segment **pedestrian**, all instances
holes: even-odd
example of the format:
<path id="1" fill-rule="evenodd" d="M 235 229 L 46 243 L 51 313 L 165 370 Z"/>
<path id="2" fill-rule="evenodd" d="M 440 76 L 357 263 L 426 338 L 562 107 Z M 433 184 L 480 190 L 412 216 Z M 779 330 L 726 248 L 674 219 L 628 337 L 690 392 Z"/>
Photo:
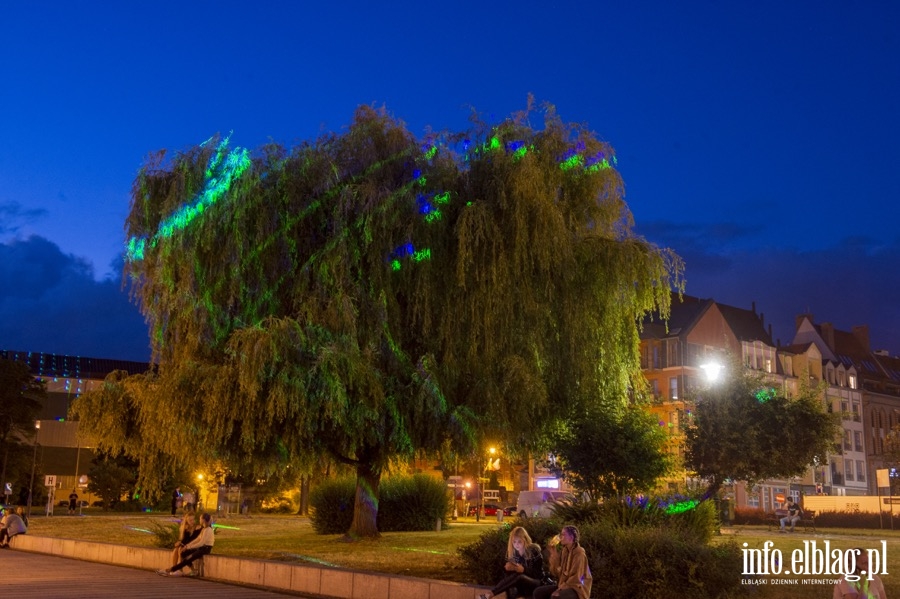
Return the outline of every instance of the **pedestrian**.
<path id="1" fill-rule="evenodd" d="M 585 550 L 579 544 L 579 532 L 575 526 L 568 525 L 563 527 L 558 537 L 550 541 L 550 575 L 557 580 L 557 584 L 541 586 L 535 590 L 533 595 L 534 599 L 589 599 L 591 590 L 592 577 Z"/>
<path id="2" fill-rule="evenodd" d="M 211 516 L 207 513 L 203 513 L 200 518 L 202 528 L 199 536 L 185 546 L 182 551 L 182 559 L 178 563 L 167 569 L 157 571 L 158 574 L 164 576 L 183 576 L 182 568 L 190 566 L 198 559 L 210 553 L 214 544 L 214 531 L 211 525 Z"/>
<path id="3" fill-rule="evenodd" d="M 506 574 L 488 593 L 479 595 L 480 599 L 490 599 L 505 592 L 508 599 L 514 599 L 518 597 L 531 597 L 533 591 L 540 586 L 543 575 L 543 562 L 540 545 L 533 543 L 527 531 L 522 527 L 514 527 L 510 533 L 504 567 Z"/>
<path id="4" fill-rule="evenodd" d="M 78 495 L 74 487 L 68 498 L 69 500 L 68 511 L 68 515 L 74 515 L 77 509 Z"/>
<path id="5" fill-rule="evenodd" d="M 171 515 L 175 515 L 179 506 L 182 496 L 179 486 L 176 486 L 173 492 L 171 502 Z"/>

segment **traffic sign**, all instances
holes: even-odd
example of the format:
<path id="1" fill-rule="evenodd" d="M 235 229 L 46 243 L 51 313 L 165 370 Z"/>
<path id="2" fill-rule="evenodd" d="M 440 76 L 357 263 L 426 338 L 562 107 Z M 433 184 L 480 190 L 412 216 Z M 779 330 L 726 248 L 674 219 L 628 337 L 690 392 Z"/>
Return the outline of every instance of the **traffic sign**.
<path id="1" fill-rule="evenodd" d="M 45 475 L 45 486 L 48 487 L 55 487 L 56 485 L 56 475 Z"/>
<path id="2" fill-rule="evenodd" d="M 785 495 L 782 493 L 776 493 L 775 498 L 776 502 L 783 503 L 785 502 Z"/>

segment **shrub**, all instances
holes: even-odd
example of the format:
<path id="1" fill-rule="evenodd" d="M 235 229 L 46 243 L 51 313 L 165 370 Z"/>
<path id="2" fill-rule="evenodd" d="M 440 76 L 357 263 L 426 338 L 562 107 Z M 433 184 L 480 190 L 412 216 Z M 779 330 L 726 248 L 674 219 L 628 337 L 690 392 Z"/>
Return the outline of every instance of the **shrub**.
<path id="1" fill-rule="evenodd" d="M 273 514 L 286 514 L 295 513 L 297 509 L 289 497 L 281 497 L 276 499 L 268 501 L 264 501 L 259 509 L 260 513 Z"/>
<path id="2" fill-rule="evenodd" d="M 393 477 L 383 480 L 379 489 L 378 529 L 383 532 L 396 531 L 433 530 L 437 521 L 441 519 L 442 527 L 446 526 L 452 503 L 444 481 L 425 475 L 416 475 L 411 477 Z M 328 481 L 316 487 L 311 493 L 310 498 L 312 527 L 319 534 L 337 534 L 347 532 L 352 522 L 356 486 L 355 479 L 346 478 Z"/>
<path id="3" fill-rule="evenodd" d="M 348 531 L 352 523 L 356 488 L 355 478 L 343 478 L 326 481 L 312 489 L 310 496 L 310 518 L 312 526 L 317 534 L 339 534 Z"/>
<path id="4" fill-rule="evenodd" d="M 151 531 L 154 536 L 153 546 L 165 548 L 173 548 L 179 537 L 179 524 L 163 524 L 154 520 L 151 524 Z"/>
<path id="5" fill-rule="evenodd" d="M 815 514 L 815 522 L 817 527 L 854 528 L 876 529 L 883 528 L 892 529 L 891 514 L 887 512 L 883 513 L 880 517 L 878 513 L 862 512 L 854 512 L 844 511 L 840 512 L 828 511 L 825 511 Z M 893 514 L 893 529 L 900 529 L 900 514 Z"/>
<path id="6" fill-rule="evenodd" d="M 683 535 L 673 526 L 626 526 L 602 520 L 579 524 L 581 543 L 587 553 L 594 580 L 592 596 L 607 596 L 640 597 L 644 599 L 662 599 L 716 597 L 739 590 L 743 555 L 735 543 L 713 546 L 700 541 L 693 534 Z M 526 521 L 516 521 L 504 527 L 485 532 L 476 542 L 458 549 L 464 568 L 478 584 L 494 584 L 503 574 L 502 568 L 509 531 L 512 526 L 523 525 L 535 541 L 544 546 L 550 537 L 559 532 L 560 523 L 552 519 L 531 518 Z M 714 516 L 714 508 L 702 507 L 703 513 L 711 510 Z"/>
<path id="7" fill-rule="evenodd" d="M 626 528 L 639 527 L 662 527 L 674 531 L 678 531 L 681 536 L 693 538 L 699 542 L 708 542 L 718 529 L 718 518 L 714 503 L 710 501 L 702 501 L 682 496 L 676 496 L 667 498 L 631 500 L 629 497 L 622 500 L 611 499 L 600 503 L 590 500 L 576 500 L 569 504 L 561 503 L 554 506 L 554 519 L 562 523 L 584 524 L 594 522 L 603 522 L 616 527 Z"/>
<path id="8" fill-rule="evenodd" d="M 378 529 L 383 532 L 392 531 L 434 530 L 437 521 L 440 520 L 442 528 L 446 528 L 449 514 L 452 508 L 452 501 L 443 480 L 421 474 L 410 477 L 393 477 L 385 480 L 380 487 Z"/>
<path id="9" fill-rule="evenodd" d="M 735 507 L 735 511 L 734 524 L 741 525 L 764 525 L 768 524 L 766 511 L 760 508 Z"/>

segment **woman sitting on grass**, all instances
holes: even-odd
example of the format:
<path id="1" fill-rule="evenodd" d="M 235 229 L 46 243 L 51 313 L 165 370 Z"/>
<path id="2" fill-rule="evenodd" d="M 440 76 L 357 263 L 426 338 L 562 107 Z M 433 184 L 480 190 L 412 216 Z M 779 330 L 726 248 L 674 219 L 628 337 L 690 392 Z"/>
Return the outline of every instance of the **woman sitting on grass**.
<path id="1" fill-rule="evenodd" d="M 210 553 L 214 544 L 214 531 L 211 525 L 211 516 L 207 513 L 203 513 L 200 518 L 202 528 L 200 534 L 192 541 L 183 547 L 181 556 L 182 560 L 165 570 L 158 570 L 157 573 L 164 576 L 183 576 L 182 569 L 187 566 L 191 566 L 194 561 Z"/>
<path id="2" fill-rule="evenodd" d="M 194 512 L 188 511 L 182 519 L 179 529 L 178 539 L 175 544 L 172 555 L 172 566 L 176 565 L 182 558 L 182 554 L 186 546 L 200 535 L 202 528 L 196 524 L 196 520 Z"/>
<path id="3" fill-rule="evenodd" d="M 504 568 L 507 573 L 487 594 L 481 594 L 479 599 L 489 599 L 504 592 L 508 598 L 531 597 L 534 589 L 540 586 L 543 573 L 543 561 L 540 546 L 533 543 L 527 531 L 522 527 L 515 527 L 510 534 Z"/>

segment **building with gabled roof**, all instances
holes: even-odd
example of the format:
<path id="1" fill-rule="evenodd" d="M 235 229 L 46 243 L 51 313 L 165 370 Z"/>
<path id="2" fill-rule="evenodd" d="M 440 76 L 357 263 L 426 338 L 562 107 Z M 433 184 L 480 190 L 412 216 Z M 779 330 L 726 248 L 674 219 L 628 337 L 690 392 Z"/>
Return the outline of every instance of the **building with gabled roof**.
<path id="1" fill-rule="evenodd" d="M 885 351 L 871 351 L 868 325 L 853 327 L 852 331 L 841 331 L 828 322 L 816 324 L 811 314 L 803 314 L 796 318 L 797 327 L 794 342 L 813 342 L 823 354 L 824 378 L 831 387 L 844 390 L 841 399 L 842 426 L 844 435 L 841 445 L 841 459 L 837 468 L 847 483 L 854 482 L 865 485 L 866 492 L 871 495 L 877 495 L 875 471 L 890 466 L 885 457 L 885 438 L 894 426 L 900 425 L 900 358 L 891 356 Z"/>

